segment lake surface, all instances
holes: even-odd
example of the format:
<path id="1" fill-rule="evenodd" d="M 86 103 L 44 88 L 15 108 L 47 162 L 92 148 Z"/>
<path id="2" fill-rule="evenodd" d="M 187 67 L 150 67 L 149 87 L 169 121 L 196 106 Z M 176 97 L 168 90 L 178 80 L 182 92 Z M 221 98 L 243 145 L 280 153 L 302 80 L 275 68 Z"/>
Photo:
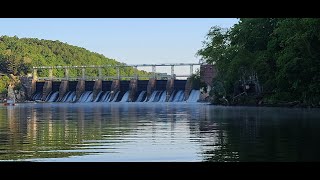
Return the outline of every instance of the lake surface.
<path id="1" fill-rule="evenodd" d="M 320 161 L 320 109 L 303 109 L 259 107 L 226 107 L 197 103 L 118 103 L 31 103 L 19 104 L 13 107 L 0 106 L 0 160 L 11 161 L 57 161 L 61 162 L 68 161 L 105 161 L 146 161 L 150 162 L 167 161 L 261 161 Z"/>

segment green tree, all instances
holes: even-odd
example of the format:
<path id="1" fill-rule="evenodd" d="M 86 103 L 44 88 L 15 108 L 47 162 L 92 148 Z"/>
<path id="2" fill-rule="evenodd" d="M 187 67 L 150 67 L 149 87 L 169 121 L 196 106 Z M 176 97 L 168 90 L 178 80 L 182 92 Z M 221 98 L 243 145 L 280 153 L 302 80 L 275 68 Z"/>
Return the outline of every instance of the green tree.
<path id="1" fill-rule="evenodd" d="M 9 77 L 5 76 L 0 76 L 0 94 L 4 94 L 7 93 L 7 88 L 10 81 Z"/>
<path id="2" fill-rule="evenodd" d="M 226 31 L 224 31 L 219 27 L 212 27 L 207 35 L 203 48 L 199 50 L 197 54 L 205 62 L 216 65 L 218 69 L 218 78 L 222 81 L 228 95 L 233 93 L 235 82 L 243 77 L 247 79 L 250 74 L 257 73 L 260 82 L 264 88 L 265 97 L 271 99 L 290 101 L 298 101 L 312 105 L 319 104 L 320 99 L 318 95 L 320 92 L 320 73 L 319 69 L 320 65 L 320 20 L 307 18 L 288 19 L 270 18 L 241 18 L 238 23 Z"/>

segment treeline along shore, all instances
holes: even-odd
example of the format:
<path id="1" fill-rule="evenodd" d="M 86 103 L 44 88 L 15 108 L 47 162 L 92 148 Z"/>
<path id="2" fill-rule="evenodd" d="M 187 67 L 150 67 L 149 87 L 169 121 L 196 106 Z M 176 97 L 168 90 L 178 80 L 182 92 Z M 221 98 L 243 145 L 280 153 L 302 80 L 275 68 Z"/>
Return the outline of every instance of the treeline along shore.
<path id="1" fill-rule="evenodd" d="M 225 29 L 215 26 L 210 29 L 203 43 L 203 48 L 198 51 L 197 55 L 201 58 L 202 62 L 215 65 L 218 71 L 217 75 L 213 80 L 213 86 L 210 91 L 212 104 L 222 104 L 241 105 L 307 107 L 320 107 L 320 18 L 240 18 L 238 23 L 229 29 Z"/>

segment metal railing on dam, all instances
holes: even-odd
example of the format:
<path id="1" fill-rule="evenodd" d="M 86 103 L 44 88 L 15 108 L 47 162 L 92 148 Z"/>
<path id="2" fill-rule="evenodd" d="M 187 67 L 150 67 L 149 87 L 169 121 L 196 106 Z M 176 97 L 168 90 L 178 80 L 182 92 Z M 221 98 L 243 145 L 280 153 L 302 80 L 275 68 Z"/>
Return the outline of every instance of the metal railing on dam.
<path id="1" fill-rule="evenodd" d="M 77 81 L 81 79 L 84 80 L 98 80 L 96 79 L 104 80 L 108 80 L 119 79 L 117 80 L 126 79 L 147 79 L 151 78 L 160 79 L 167 79 L 181 77 L 190 77 L 193 73 L 193 67 L 201 64 L 195 63 L 168 63 L 164 64 L 135 64 L 129 65 L 125 64 L 115 65 L 98 65 L 64 66 L 39 66 L 33 67 L 33 76 L 34 80 L 39 81 L 49 80 L 58 81 L 68 80 L 71 81 Z M 189 66 L 189 74 L 175 74 L 175 66 Z M 171 67 L 171 74 L 169 75 L 166 73 L 157 73 L 156 67 L 169 66 Z M 152 72 L 146 72 L 145 75 L 138 75 L 138 67 L 152 67 Z M 64 69 L 64 77 L 55 77 L 53 74 L 53 69 Z M 126 67 L 130 67 L 134 68 L 134 72 L 131 74 L 121 74 L 121 69 L 128 68 Z M 98 71 L 96 76 L 86 76 L 86 69 L 95 69 Z M 69 70 L 73 69 L 81 69 L 80 73 L 75 76 L 77 77 L 70 76 L 69 71 Z M 38 76 L 37 70 L 48 70 L 48 76 L 42 77 Z M 108 70 L 116 70 L 116 75 L 109 75 Z M 101 71 L 105 70 L 107 73 L 105 74 Z"/>

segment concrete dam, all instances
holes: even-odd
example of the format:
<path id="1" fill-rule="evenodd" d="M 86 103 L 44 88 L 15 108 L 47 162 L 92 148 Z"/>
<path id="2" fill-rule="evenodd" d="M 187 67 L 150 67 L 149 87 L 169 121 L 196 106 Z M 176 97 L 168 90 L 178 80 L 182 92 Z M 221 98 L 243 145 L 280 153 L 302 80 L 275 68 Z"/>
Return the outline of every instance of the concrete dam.
<path id="1" fill-rule="evenodd" d="M 215 69 L 213 66 L 193 63 L 173 63 L 169 64 L 147 64 L 125 65 L 110 65 L 70 66 L 45 66 L 33 67 L 33 73 L 32 80 L 29 80 L 26 86 L 27 90 L 28 98 L 35 101 L 76 103 L 75 102 L 83 103 L 86 102 L 198 102 L 201 94 L 199 85 L 194 84 L 191 80 L 193 73 L 193 66 L 200 66 L 200 77 L 203 82 L 210 85 Z M 152 72 L 146 75 L 137 75 L 138 67 L 148 67 L 152 67 Z M 167 66 L 171 67 L 171 74 L 163 73 L 157 73 L 156 67 Z M 191 69 L 182 71 L 187 74 L 175 74 L 175 66 L 187 66 Z M 96 69 L 99 74 L 91 77 L 85 74 L 87 69 Z M 116 75 L 111 76 L 101 70 L 107 70 L 109 67 L 117 71 Z M 52 72 L 59 69 L 64 71 L 64 77 L 56 77 Z M 48 70 L 48 77 L 38 77 L 38 70 Z M 123 68 L 130 67 L 134 69 L 134 74 L 123 74 Z M 69 73 L 71 69 L 80 71 L 81 73 L 72 78 Z"/>
<path id="2" fill-rule="evenodd" d="M 190 79 L 184 80 L 171 79 L 165 80 L 159 80 L 152 78 L 148 80 L 139 80 L 135 79 L 129 80 L 121 80 L 104 81 L 100 80 L 92 81 L 87 81 L 83 80 L 73 81 L 64 80 L 60 81 L 45 80 L 44 82 L 35 82 L 35 91 L 32 96 L 32 100 L 39 100 L 47 102 L 64 102 L 68 103 L 75 102 L 83 103 L 88 102 L 197 102 L 200 97 L 200 92 L 199 87 L 194 87 L 190 81 Z"/>

